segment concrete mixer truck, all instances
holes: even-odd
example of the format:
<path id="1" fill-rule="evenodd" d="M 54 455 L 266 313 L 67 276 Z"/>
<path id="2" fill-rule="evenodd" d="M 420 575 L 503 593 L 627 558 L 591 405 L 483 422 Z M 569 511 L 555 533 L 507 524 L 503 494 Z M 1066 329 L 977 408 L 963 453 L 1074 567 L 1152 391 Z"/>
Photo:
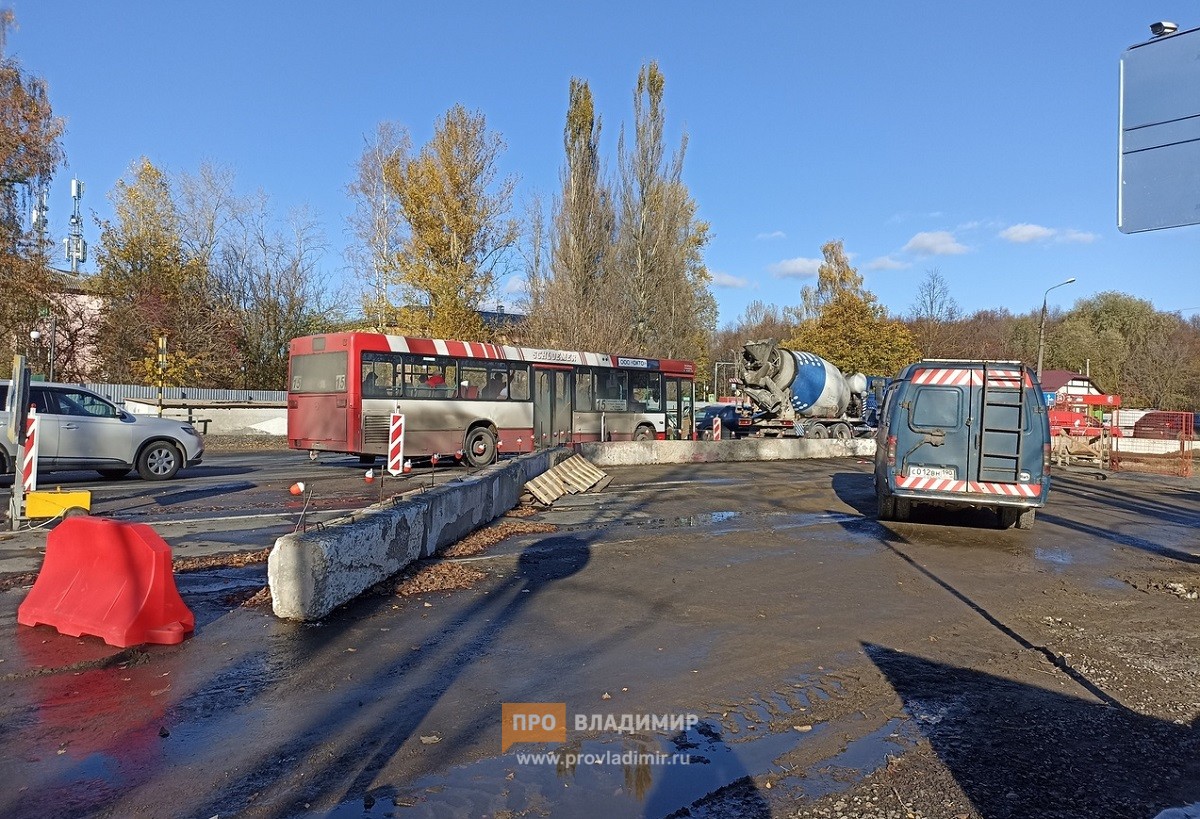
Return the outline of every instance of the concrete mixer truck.
<path id="1" fill-rule="evenodd" d="M 864 417 L 868 404 L 867 379 L 861 372 L 847 377 L 834 365 L 813 353 L 789 350 L 778 346 L 774 340 L 746 342 L 736 368 L 742 391 L 754 407 L 754 427 L 759 434 L 776 436 L 790 434 L 816 438 L 849 439 L 872 427 Z"/>

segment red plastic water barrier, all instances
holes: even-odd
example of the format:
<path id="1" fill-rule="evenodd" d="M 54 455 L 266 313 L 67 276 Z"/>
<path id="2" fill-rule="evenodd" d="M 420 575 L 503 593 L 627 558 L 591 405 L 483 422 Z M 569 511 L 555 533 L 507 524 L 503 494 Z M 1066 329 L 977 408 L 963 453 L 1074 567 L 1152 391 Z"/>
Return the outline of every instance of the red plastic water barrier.
<path id="1" fill-rule="evenodd" d="M 172 572 L 171 549 L 149 525 L 124 523 L 101 518 L 75 517 L 65 520 L 49 534 L 44 562 L 33 588 L 18 609 L 18 623 L 29 626 L 50 625 L 63 634 L 76 637 L 86 634 L 102 638 L 107 644 L 121 648 L 147 643 L 171 645 L 180 643 L 194 628 L 194 617 L 178 593 Z"/>

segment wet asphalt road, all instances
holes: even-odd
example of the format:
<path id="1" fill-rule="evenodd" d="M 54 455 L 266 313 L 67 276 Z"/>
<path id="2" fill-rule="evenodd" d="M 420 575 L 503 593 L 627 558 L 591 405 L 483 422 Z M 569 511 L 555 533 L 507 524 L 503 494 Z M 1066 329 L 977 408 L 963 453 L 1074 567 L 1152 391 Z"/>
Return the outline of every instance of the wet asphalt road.
<path id="1" fill-rule="evenodd" d="M 222 602 L 230 590 L 262 585 L 262 567 L 181 575 L 180 590 L 197 615 L 197 633 L 182 645 L 122 653 L 106 668 L 87 665 L 117 653 L 97 642 L 14 625 L 22 589 L 0 593 L 0 815 L 345 816 L 792 816 L 858 793 L 882 776 L 891 807 L 923 816 L 1138 816 L 1200 799 L 1195 720 L 1200 706 L 1196 602 L 1185 591 L 1200 586 L 1200 491 L 1195 480 L 1065 473 L 1033 531 L 996 531 L 988 513 L 920 513 L 912 524 L 875 522 L 868 464 L 849 461 L 623 468 L 605 493 L 569 497 L 534 519 L 558 525 L 556 533 L 517 536 L 460 563 L 487 573 L 472 589 L 407 598 L 379 595 L 353 603 L 317 626 L 276 622 L 267 612 Z M 566 745 L 518 745 L 501 754 L 501 702 L 566 703 Z M 700 725 L 686 731 L 573 730 L 574 715 L 697 715 Z M 618 757 L 615 764 L 531 764 L 517 754 L 556 748 L 596 756 L 663 752 L 674 764 Z M 209 504 L 240 476 L 232 467 L 206 478 Z M 258 488 L 277 493 L 296 478 L 285 470 Z M 356 463 L 339 480 L 362 482 Z"/>
<path id="2" fill-rule="evenodd" d="M 96 472 L 56 472 L 41 476 L 40 490 L 91 491 L 92 514 L 152 525 L 174 550 L 175 557 L 194 557 L 267 548 L 280 536 L 295 529 L 303 511 L 305 523 L 321 522 L 397 494 L 450 480 L 469 471 L 457 463 L 443 463 L 432 469 L 427 461 L 415 464 L 412 472 L 395 477 L 384 475 L 382 458 L 372 466 L 361 465 L 355 456 L 325 455 L 312 462 L 307 453 L 286 450 L 259 450 L 244 452 L 209 452 L 201 465 L 184 469 L 174 480 L 158 482 L 141 481 L 134 473 L 115 481 L 100 479 Z M 40 563 L 49 527 L 20 532 L 0 542 L 0 573 L 35 570 Z M 11 478 L 0 483 L 0 509 L 7 510 L 11 488 Z M 305 483 L 305 495 L 292 496 L 288 489 L 297 482 Z M 366 483 L 366 470 L 374 469 L 374 481 Z"/>

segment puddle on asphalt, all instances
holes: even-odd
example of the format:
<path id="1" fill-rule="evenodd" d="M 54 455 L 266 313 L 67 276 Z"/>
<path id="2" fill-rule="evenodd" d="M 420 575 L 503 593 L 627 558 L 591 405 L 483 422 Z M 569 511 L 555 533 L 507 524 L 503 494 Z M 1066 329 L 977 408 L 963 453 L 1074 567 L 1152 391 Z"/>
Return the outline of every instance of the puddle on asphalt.
<path id="1" fill-rule="evenodd" d="M 1067 566 L 1072 565 L 1075 561 L 1074 556 L 1069 552 L 1063 549 L 1055 548 L 1043 548 L 1039 547 L 1034 549 L 1034 556 L 1036 560 L 1060 566 Z"/>
<path id="2" fill-rule="evenodd" d="M 801 772 L 786 769 L 776 761 L 807 743 L 845 729 L 841 723 L 818 723 L 807 731 L 769 731 L 767 724 L 773 716 L 784 725 L 805 717 L 787 702 L 830 698 L 830 692 L 817 685 L 791 692 L 731 707 L 721 720 L 712 715 L 691 729 L 671 736 L 611 736 L 550 746 L 531 745 L 397 786 L 377 785 L 367 794 L 320 815 L 334 817 L 472 817 L 484 815 L 560 815 L 576 817 L 647 816 L 690 815 L 689 808 L 704 813 L 702 800 L 722 790 L 722 808 L 729 808 L 729 786 L 738 783 L 736 806 L 755 816 L 767 809 L 770 796 L 811 799 L 842 791 L 917 743 L 920 733 L 912 718 L 899 717 L 848 743 L 833 755 Z M 775 791 L 760 791 L 753 779 L 768 774 L 778 783 Z M 567 754 L 576 755 L 568 765 Z"/>

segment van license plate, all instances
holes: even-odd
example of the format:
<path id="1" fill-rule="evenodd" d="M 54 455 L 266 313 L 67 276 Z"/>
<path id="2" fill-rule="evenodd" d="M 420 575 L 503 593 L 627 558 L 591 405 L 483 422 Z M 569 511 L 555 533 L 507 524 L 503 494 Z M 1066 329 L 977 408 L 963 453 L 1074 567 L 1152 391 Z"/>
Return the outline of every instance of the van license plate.
<path id="1" fill-rule="evenodd" d="M 908 470 L 908 477 L 915 478 L 928 478 L 948 480 L 954 480 L 956 477 L 956 470 L 951 467 L 937 467 L 911 466 Z"/>

